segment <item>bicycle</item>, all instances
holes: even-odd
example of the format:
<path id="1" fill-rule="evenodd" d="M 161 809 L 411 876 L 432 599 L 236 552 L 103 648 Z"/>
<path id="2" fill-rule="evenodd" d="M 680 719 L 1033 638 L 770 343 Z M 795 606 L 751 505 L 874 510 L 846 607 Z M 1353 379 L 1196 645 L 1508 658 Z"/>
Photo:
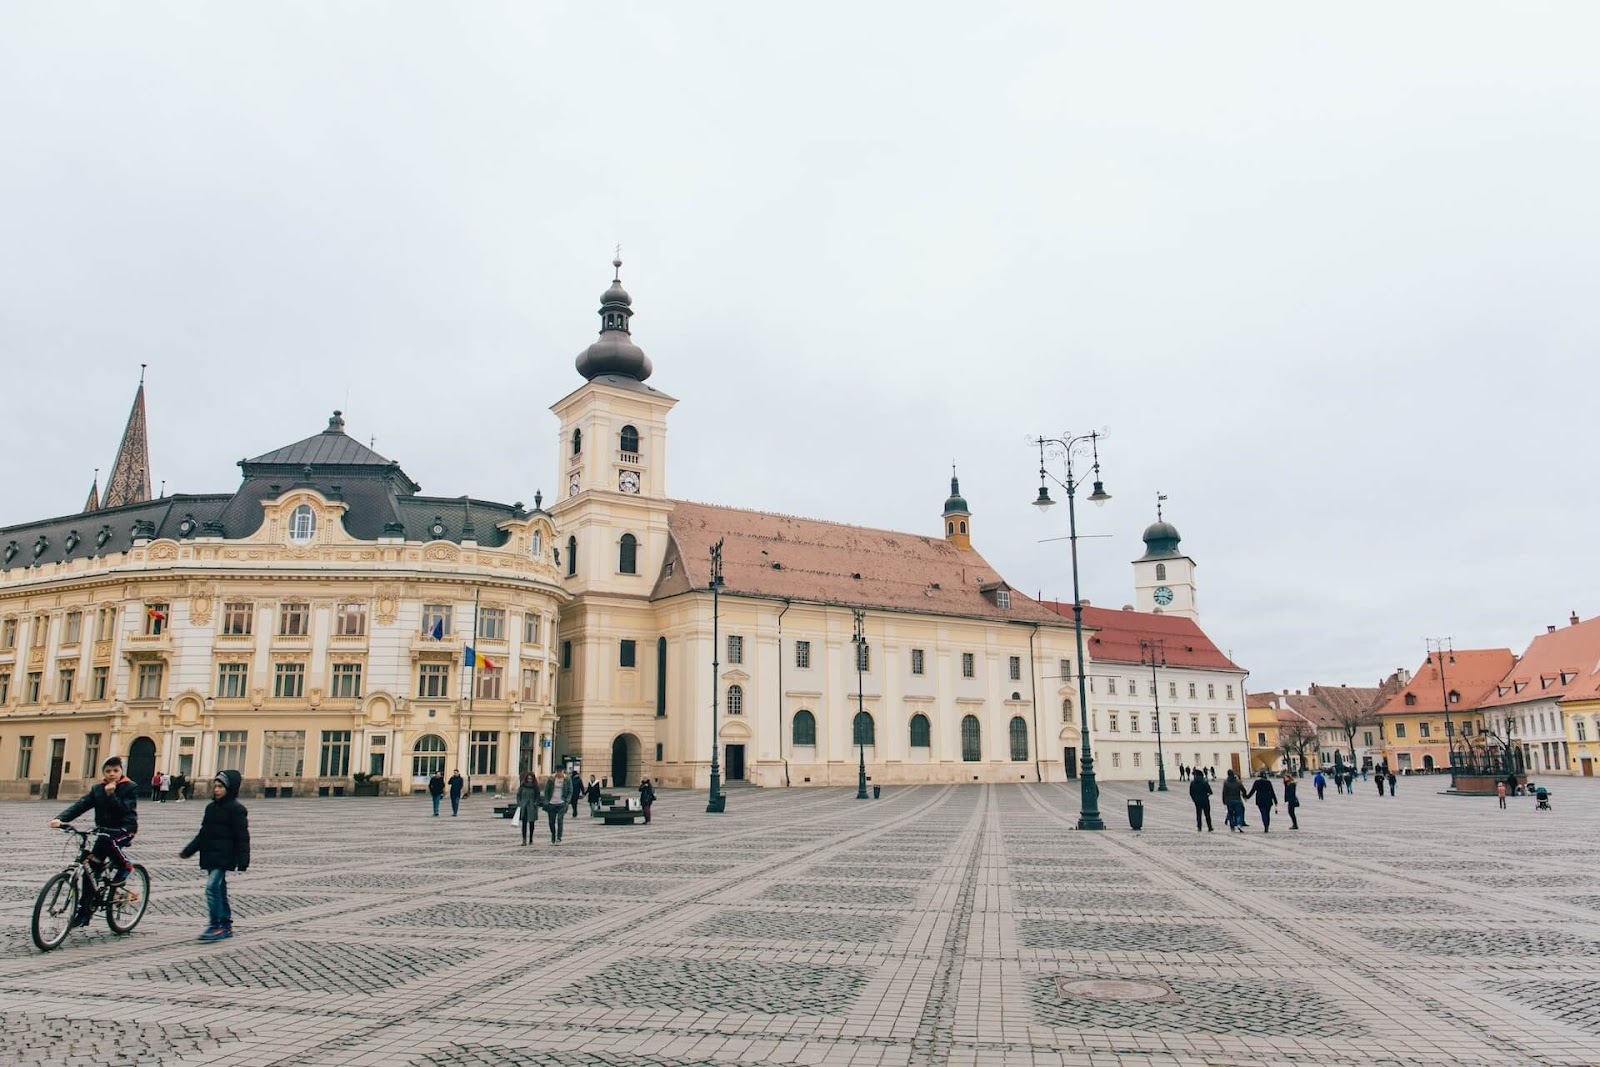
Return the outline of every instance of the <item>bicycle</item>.
<path id="1" fill-rule="evenodd" d="M 90 837 L 110 836 L 109 832 L 99 829 L 87 831 L 64 825 L 58 829 L 78 836 L 78 855 L 74 861 L 47 881 L 37 897 L 32 916 L 32 940 L 41 951 L 50 951 L 63 944 L 75 926 L 88 924 L 95 911 L 104 909 L 108 927 L 114 934 L 123 935 L 132 931 L 143 918 L 149 903 L 149 875 L 143 866 L 135 863 L 126 880 L 113 884 L 94 861 Z M 82 922 L 77 921 L 80 911 L 86 916 Z"/>

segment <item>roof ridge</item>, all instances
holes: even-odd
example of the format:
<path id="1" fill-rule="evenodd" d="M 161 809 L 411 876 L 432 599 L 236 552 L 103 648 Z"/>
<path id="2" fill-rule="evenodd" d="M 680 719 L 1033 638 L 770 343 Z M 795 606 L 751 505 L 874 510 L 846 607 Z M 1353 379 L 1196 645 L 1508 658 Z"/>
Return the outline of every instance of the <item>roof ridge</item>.
<path id="1" fill-rule="evenodd" d="M 905 537 L 914 537 L 926 541 L 949 545 L 955 551 L 981 556 L 975 549 L 962 549 L 939 536 L 881 527 L 864 526 L 859 524 L 752 508 L 746 508 L 688 500 L 670 499 L 673 505 L 684 505 L 757 515 L 873 533 L 888 534 Z"/>

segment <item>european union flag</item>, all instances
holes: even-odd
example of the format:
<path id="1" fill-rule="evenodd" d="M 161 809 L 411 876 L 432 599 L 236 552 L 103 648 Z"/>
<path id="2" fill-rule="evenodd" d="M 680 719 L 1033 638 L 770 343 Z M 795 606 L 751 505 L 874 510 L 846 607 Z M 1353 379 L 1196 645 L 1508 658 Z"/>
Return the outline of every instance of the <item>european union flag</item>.
<path id="1" fill-rule="evenodd" d="M 435 640 L 443 640 L 444 632 L 443 620 L 441 616 L 436 620 L 430 636 Z"/>

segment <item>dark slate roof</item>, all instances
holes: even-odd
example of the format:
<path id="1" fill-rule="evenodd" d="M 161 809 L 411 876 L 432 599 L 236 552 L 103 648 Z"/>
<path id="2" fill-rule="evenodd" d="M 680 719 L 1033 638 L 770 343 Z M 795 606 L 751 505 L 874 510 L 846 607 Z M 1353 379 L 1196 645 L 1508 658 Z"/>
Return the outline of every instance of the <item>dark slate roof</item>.
<path id="1" fill-rule="evenodd" d="M 392 482 L 396 492 L 406 494 L 419 492 L 420 486 L 405 475 L 398 463 L 382 456 L 345 433 L 342 412 L 336 410 L 329 420 L 328 427 L 320 433 L 239 463 L 246 479 L 264 479 L 283 483 L 308 477 L 307 468 L 321 480 L 336 481 L 342 476 L 348 478 L 381 476 Z"/>
<path id="2" fill-rule="evenodd" d="M 231 500 L 227 494 L 199 495 L 180 494 L 117 507 L 59 517 L 0 529 L 0 571 L 123 552 L 132 547 L 136 531 L 145 538 L 166 537 L 179 539 L 185 536 L 180 530 L 187 519 L 194 523 L 190 536 L 203 535 L 206 523 L 218 520 Z M 8 551 L 14 543 L 15 553 Z"/>

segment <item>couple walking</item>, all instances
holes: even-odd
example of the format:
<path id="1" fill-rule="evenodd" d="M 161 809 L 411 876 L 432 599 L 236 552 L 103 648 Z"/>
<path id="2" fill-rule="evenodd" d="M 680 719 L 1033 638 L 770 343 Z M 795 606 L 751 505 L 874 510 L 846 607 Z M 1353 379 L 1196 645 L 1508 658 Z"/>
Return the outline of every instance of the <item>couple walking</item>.
<path id="1" fill-rule="evenodd" d="M 548 775 L 542 787 L 532 770 L 525 774 L 517 794 L 517 814 L 522 830 L 522 845 L 530 845 L 541 808 L 546 815 L 551 844 L 559 844 L 563 838 L 565 817 L 568 809 L 575 806 L 578 798 L 587 792 L 577 770 L 555 771 Z"/>
<path id="2" fill-rule="evenodd" d="M 1263 769 L 1247 792 L 1237 773 L 1230 769 L 1221 791 L 1227 814 L 1227 828 L 1244 833 L 1244 799 L 1254 798 L 1261 818 L 1264 832 L 1270 832 L 1271 813 L 1278 808 L 1279 799 L 1271 780 Z M 1200 777 L 1191 781 L 1190 794 L 1196 810 L 1197 831 L 1212 831 L 1210 798 L 1212 794 L 1210 784 Z M 1283 777 L 1284 802 L 1288 804 L 1292 828 L 1299 829 L 1296 810 L 1299 805 L 1295 779 L 1286 772 Z"/>

